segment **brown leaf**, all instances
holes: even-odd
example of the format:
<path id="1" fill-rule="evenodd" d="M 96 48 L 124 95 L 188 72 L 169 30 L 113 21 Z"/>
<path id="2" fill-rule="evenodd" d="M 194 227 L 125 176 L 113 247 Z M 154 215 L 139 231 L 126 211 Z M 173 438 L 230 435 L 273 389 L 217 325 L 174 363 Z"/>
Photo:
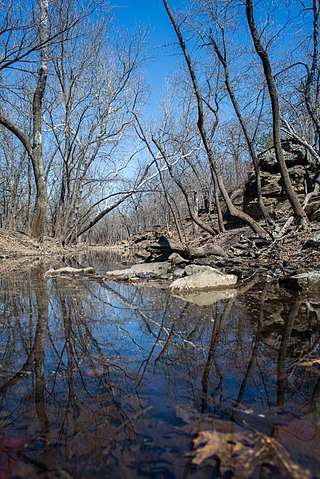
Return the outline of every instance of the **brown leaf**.
<path id="1" fill-rule="evenodd" d="M 320 364 L 320 358 L 318 359 L 315 358 L 315 359 L 306 360 L 301 362 L 299 362 L 299 366 L 312 367 L 313 365 Z"/>
<path id="2" fill-rule="evenodd" d="M 235 471 L 237 479 L 245 479 L 253 475 L 255 469 L 263 464 L 275 465 L 283 476 L 294 479 L 311 479 L 311 475 L 309 471 L 302 468 L 293 461 L 287 451 L 274 439 L 259 433 L 248 432 L 237 429 L 231 433 L 215 431 L 201 431 L 194 441 L 195 452 L 193 462 L 198 465 L 214 456 L 218 456 L 221 462 L 221 472 L 224 473 L 229 470 Z"/>

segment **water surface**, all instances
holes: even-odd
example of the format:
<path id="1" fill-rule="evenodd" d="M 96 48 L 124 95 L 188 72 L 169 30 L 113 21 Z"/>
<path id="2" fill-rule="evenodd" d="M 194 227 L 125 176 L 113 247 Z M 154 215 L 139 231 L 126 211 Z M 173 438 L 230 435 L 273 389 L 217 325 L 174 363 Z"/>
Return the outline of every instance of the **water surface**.
<path id="1" fill-rule="evenodd" d="M 164 478 L 320 478 L 320 417 L 319 352 L 320 296 L 301 297 L 266 284 L 248 293 L 203 308 L 171 296 L 166 290 L 81 278 L 44 278 L 45 268 L 39 264 L 28 271 L 0 276 L 0 478 Z M 109 266 L 99 257 L 100 273 Z"/>

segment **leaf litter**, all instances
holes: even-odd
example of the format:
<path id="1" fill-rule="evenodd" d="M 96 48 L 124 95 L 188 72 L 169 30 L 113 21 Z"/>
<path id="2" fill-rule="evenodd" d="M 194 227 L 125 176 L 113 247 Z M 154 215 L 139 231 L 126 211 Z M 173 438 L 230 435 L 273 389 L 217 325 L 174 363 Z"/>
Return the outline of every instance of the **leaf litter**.
<path id="1" fill-rule="evenodd" d="M 194 449 L 192 461 L 195 465 L 200 465 L 209 459 L 218 457 L 220 461 L 220 468 L 222 475 L 228 471 L 233 471 L 236 479 L 247 479 L 253 475 L 256 469 L 260 468 L 264 464 L 276 467 L 283 477 L 293 479 L 312 479 L 310 471 L 300 466 L 292 459 L 290 455 L 280 443 L 274 438 L 259 432 L 248 432 L 233 424 L 231 425 L 234 430 L 210 430 L 200 431 L 197 436 L 193 441 Z M 217 421 L 218 427 L 222 421 Z M 224 424 L 222 429 L 226 429 Z"/>

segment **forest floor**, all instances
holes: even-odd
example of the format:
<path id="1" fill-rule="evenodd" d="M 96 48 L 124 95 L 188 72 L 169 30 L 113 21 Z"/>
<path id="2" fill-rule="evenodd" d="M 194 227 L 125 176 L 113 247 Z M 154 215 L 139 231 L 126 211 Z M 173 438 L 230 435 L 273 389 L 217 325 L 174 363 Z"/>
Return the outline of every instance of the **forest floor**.
<path id="1" fill-rule="evenodd" d="M 276 240 L 262 241 L 247 227 L 234 227 L 214 237 L 214 244 L 220 246 L 225 253 L 224 257 L 206 257 L 194 261 L 204 263 L 214 263 L 227 271 L 234 269 L 244 272 L 241 276 L 246 276 L 252 270 L 268 271 L 272 275 L 279 276 L 296 272 L 320 270 L 320 222 L 312 223 L 307 230 L 299 231 L 293 227 L 289 228 L 281 239 Z M 11 270 L 19 269 L 19 265 L 31 260 L 40 258 L 49 265 L 52 260 L 52 256 L 67 256 L 79 251 L 99 249 L 100 250 L 110 250 L 110 246 L 90 246 L 82 244 L 65 248 L 52 238 L 46 237 L 41 245 L 24 234 L 0 229 L 0 271 L 9 266 Z M 140 259 L 149 255 L 145 253 L 147 246 L 156 241 L 161 231 L 138 235 L 132 240 L 112 247 L 113 251 L 119 247 L 119 253 L 129 255 L 133 249 Z M 194 246 L 201 246 L 213 240 L 199 231 L 188 239 L 188 244 Z"/>
<path id="2" fill-rule="evenodd" d="M 186 243 L 191 247 L 204 246 L 210 242 L 222 248 L 226 256 L 219 257 L 213 255 L 193 260 L 197 263 L 207 263 L 229 272 L 236 271 L 239 277 L 250 275 L 254 271 L 266 272 L 277 277 L 299 272 L 320 270 L 320 222 L 312 222 L 307 230 L 298 230 L 293 226 L 288 228 L 283 236 L 275 240 L 261 240 L 248 226 L 232 227 L 225 232 L 219 234 L 213 239 L 208 235 L 200 232 L 191 239 L 191 234 Z M 137 249 L 137 254 L 139 257 L 139 249 L 144 250 L 151 244 L 155 233 L 151 233 L 149 238 L 145 235 L 133 239 L 134 245 Z"/>
<path id="3" fill-rule="evenodd" d="M 58 244 L 48 237 L 43 244 L 40 244 L 31 239 L 28 235 L 22 233 L 10 231 L 4 229 L 0 229 L 0 259 L 16 258 L 21 257 L 42 255 L 57 252 L 58 254 L 61 249 Z"/>

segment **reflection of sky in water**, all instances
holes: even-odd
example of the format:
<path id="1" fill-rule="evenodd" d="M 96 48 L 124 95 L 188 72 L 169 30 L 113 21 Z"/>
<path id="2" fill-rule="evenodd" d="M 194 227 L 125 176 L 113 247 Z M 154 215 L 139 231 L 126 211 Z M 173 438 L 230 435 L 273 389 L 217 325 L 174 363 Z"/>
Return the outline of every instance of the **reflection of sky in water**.
<path id="1" fill-rule="evenodd" d="M 313 417 L 317 410 L 316 393 L 317 376 L 312 369 L 298 368 L 297 362 L 317 340 L 318 331 L 316 316 L 308 311 L 303 301 L 289 296 L 277 299 L 273 291 L 264 290 L 246 297 L 233 298 L 202 308 L 173 297 L 162 289 L 142 288 L 112 282 L 99 284 L 92 281 L 60 278 L 43 282 L 40 275 L 35 283 L 26 276 L 2 280 L 0 333 L 2 414 L 2 425 L 7 434 L 25 434 L 29 444 L 24 453 L 33 466 L 33 474 L 39 474 L 39 467 L 31 461 L 44 461 L 47 470 L 58 465 L 81 477 L 101 477 L 105 464 L 109 464 L 110 477 L 121 477 L 120 459 L 125 451 L 127 455 L 122 468 L 129 467 L 133 478 L 145 474 L 149 477 L 181 477 L 181 470 L 192 445 L 193 429 L 200 416 L 203 420 L 224 419 L 226 425 L 230 419 L 245 428 L 256 428 L 269 434 L 281 423 L 290 423 L 291 418 Z M 306 456 L 298 452 L 301 444 L 290 450 L 301 461 L 316 463 L 316 455 L 311 448 Z"/>

